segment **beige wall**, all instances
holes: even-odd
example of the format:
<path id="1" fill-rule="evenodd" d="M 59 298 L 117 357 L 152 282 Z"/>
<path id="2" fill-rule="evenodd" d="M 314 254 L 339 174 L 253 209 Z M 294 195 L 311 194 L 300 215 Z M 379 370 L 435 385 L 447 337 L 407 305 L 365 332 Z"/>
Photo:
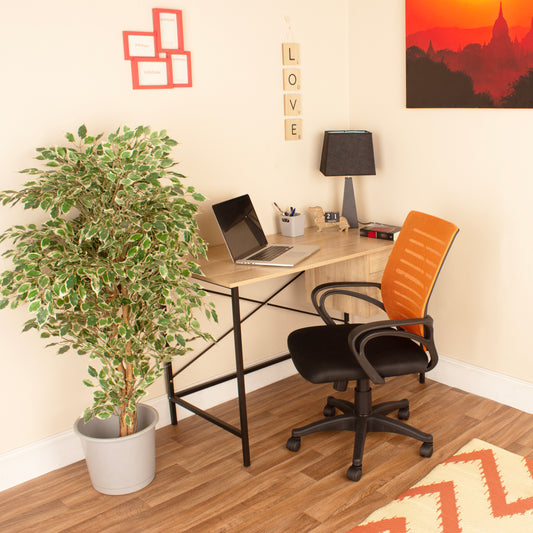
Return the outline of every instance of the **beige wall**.
<path id="1" fill-rule="evenodd" d="M 531 302 L 533 298 L 533 248 L 530 230 L 533 226 L 533 187 L 531 157 L 531 125 L 533 110 L 469 109 L 405 109 L 405 38 L 403 1 L 377 0 L 350 2 L 350 127 L 366 128 L 375 132 L 377 176 L 357 180 L 360 217 L 398 224 L 410 209 L 425 210 L 456 222 L 461 228 L 430 305 L 430 311 L 438 321 L 437 340 L 441 353 L 467 363 L 524 380 L 533 382 L 533 360 L 527 336 L 531 326 Z"/>
<path id="2" fill-rule="evenodd" d="M 335 181 L 324 178 L 318 170 L 323 129 L 348 126 L 348 76 L 347 1 L 325 4 L 319 0 L 224 0 L 185 0 L 154 3 L 136 0 L 94 0 L 90 2 L 23 0 L 3 4 L 0 31 L 2 55 L 0 188 L 15 188 L 24 181 L 18 170 L 33 165 L 34 147 L 64 142 L 64 134 L 85 122 L 92 133 L 113 131 L 120 124 L 148 124 L 157 129 L 166 128 L 180 143 L 174 154 L 191 183 L 208 197 L 199 220 L 204 235 L 211 243 L 221 241 L 210 210 L 211 203 L 249 191 L 267 232 L 276 232 L 273 202 L 303 208 L 319 201 L 326 207 L 335 208 L 341 192 Z M 89 402 L 89 391 L 81 384 L 88 361 L 73 355 L 56 356 L 36 335 L 19 333 L 27 316 L 24 311 L 4 311 L 0 316 L 2 386 L 0 390 L 1 453 L 67 430 Z M 131 90 L 130 64 L 123 59 L 122 30 L 151 30 L 151 7 L 183 9 L 185 46 L 192 54 L 193 88 L 166 90 Z M 281 43 L 290 38 L 284 18 L 289 16 L 293 38 L 301 44 L 304 139 L 296 142 L 284 142 Z M 249 360 L 285 350 L 286 334 L 294 323 L 285 315 L 267 314 L 252 318 L 245 340 Z M 180 385 L 221 373 L 232 366 L 232 344 L 229 338 L 197 366 L 184 374 Z M 0 228 L 28 220 L 28 214 L 15 209 L 0 209 Z M 215 333 L 230 325 L 228 302 L 220 302 L 221 325 L 214 329 Z M 278 336 L 265 335 L 264 322 L 271 322 Z M 151 397 L 165 393 L 161 381 L 151 391 Z M 270 287 L 266 284 L 253 288 L 256 293 L 267 294 Z"/>
<path id="3" fill-rule="evenodd" d="M 249 191 L 268 233 L 276 230 L 272 200 L 304 208 L 315 203 L 338 209 L 342 183 L 323 177 L 318 170 L 323 129 L 365 128 L 374 132 L 378 175 L 356 180 L 360 218 L 399 223 L 410 209 L 423 209 L 458 222 L 461 232 L 441 278 L 430 309 L 439 321 L 438 340 L 443 355 L 533 382 L 533 371 L 527 344 L 512 336 L 529 328 L 527 303 L 532 297 L 531 213 L 532 183 L 528 152 L 530 111 L 474 110 L 406 110 L 404 103 L 404 1 L 337 0 L 326 3 L 320 0 L 185 0 L 152 4 L 138 0 L 94 0 L 90 2 L 20 0 L 2 7 L 0 42 L 3 52 L 0 145 L 0 188 L 15 188 L 24 181 L 17 171 L 33 164 L 34 147 L 63 141 L 63 133 L 85 122 L 91 132 L 110 131 L 123 123 L 164 128 L 182 144 L 174 152 L 190 182 L 209 197 L 199 219 L 203 234 L 210 242 L 221 242 L 209 208 L 210 203 Z M 0 454 L 66 430 L 90 400 L 82 384 L 87 361 L 70 355 L 58 356 L 33 334 L 19 334 L 27 314 L 20 310 L 0 313 L 1 352 L 0 423 L 3 429 Z M 150 30 L 152 6 L 183 9 L 186 48 L 193 53 L 193 88 L 187 89 L 132 91 L 129 64 L 123 59 L 122 30 Z M 283 16 L 290 16 L 294 40 L 302 45 L 302 61 L 304 140 L 285 143 L 283 133 L 280 43 L 288 38 Z M 249 360 L 284 350 L 286 333 L 303 320 L 284 314 L 268 314 L 253 318 L 244 340 Z M 232 367 L 232 345 L 228 339 L 181 379 L 185 385 Z M 0 209 L 0 229 L 29 218 L 19 210 Z M 218 302 L 222 323 L 213 330 L 217 333 L 230 323 L 228 302 Z M 268 294 L 270 283 L 248 289 L 247 294 Z M 301 284 L 283 298 L 301 298 Z M 151 396 L 164 394 L 161 382 L 152 389 Z"/>

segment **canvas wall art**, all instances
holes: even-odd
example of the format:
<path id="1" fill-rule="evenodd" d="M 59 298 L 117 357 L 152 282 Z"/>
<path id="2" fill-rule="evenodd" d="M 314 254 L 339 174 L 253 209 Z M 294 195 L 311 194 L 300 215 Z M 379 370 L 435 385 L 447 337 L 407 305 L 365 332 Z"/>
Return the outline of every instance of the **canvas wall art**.
<path id="1" fill-rule="evenodd" d="M 533 2 L 529 0 L 406 0 L 406 102 L 408 108 L 533 108 Z"/>

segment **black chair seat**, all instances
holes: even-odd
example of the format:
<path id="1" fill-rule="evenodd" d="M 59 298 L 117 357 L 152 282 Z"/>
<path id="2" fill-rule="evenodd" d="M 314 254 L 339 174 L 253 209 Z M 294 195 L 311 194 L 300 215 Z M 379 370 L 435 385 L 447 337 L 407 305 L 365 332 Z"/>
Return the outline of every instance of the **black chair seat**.
<path id="1" fill-rule="evenodd" d="M 303 328 L 292 332 L 288 338 L 288 347 L 297 370 L 305 379 L 313 383 L 325 383 L 363 379 L 367 377 L 352 353 L 347 342 L 349 331 L 355 328 L 358 324 L 344 324 L 332 326 L 328 325 Z M 365 353 L 372 366 L 384 377 L 423 373 L 427 370 L 428 359 L 424 349 L 417 343 L 407 338 L 384 336 L 369 341 L 366 347 Z"/>

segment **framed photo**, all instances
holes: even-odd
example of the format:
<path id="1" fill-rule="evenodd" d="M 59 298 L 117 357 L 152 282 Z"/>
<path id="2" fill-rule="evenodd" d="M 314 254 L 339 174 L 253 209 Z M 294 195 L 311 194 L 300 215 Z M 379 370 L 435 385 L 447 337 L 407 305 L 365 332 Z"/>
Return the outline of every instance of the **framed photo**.
<path id="1" fill-rule="evenodd" d="M 171 87 L 192 87 L 191 66 L 191 54 L 188 50 L 184 52 L 170 55 L 171 68 L 172 72 L 171 77 Z"/>
<path id="2" fill-rule="evenodd" d="M 443 0 L 439 2 L 416 0 L 406 0 L 406 108 L 533 108 L 533 31 L 531 27 L 531 1 L 509 0 L 502 2 L 487 0 L 466 1 L 462 0 Z"/>
<path id="3" fill-rule="evenodd" d="M 182 14 L 181 10 L 154 8 L 152 11 L 154 28 L 156 36 L 158 52 L 163 52 L 174 53 L 184 51 L 183 29 L 182 20 Z"/>
<path id="4" fill-rule="evenodd" d="M 157 57 L 156 48 L 156 38 L 154 32 L 123 31 L 123 38 L 125 59 L 129 59 L 141 57 L 148 57 L 153 58 Z"/>
<path id="5" fill-rule="evenodd" d="M 167 58 L 149 58 L 145 59 L 137 58 L 132 58 L 132 71 L 133 89 L 149 89 L 168 88 L 172 86 L 169 81 L 171 74 L 171 61 Z"/>

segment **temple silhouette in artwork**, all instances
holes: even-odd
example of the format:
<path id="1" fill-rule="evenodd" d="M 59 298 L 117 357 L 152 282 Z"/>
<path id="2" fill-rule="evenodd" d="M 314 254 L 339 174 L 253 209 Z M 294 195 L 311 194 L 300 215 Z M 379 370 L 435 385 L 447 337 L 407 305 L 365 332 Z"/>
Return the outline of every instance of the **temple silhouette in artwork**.
<path id="1" fill-rule="evenodd" d="M 533 17 L 529 29 L 523 29 L 520 39 L 516 37 L 512 41 L 501 1 L 499 13 L 489 34 L 490 28 L 463 29 L 459 28 L 436 28 L 407 36 L 407 107 L 417 108 L 456 107 L 502 107 L 533 108 Z M 445 47 L 434 46 L 436 42 L 445 43 Z M 416 44 L 427 43 L 427 47 L 423 48 Z"/>

